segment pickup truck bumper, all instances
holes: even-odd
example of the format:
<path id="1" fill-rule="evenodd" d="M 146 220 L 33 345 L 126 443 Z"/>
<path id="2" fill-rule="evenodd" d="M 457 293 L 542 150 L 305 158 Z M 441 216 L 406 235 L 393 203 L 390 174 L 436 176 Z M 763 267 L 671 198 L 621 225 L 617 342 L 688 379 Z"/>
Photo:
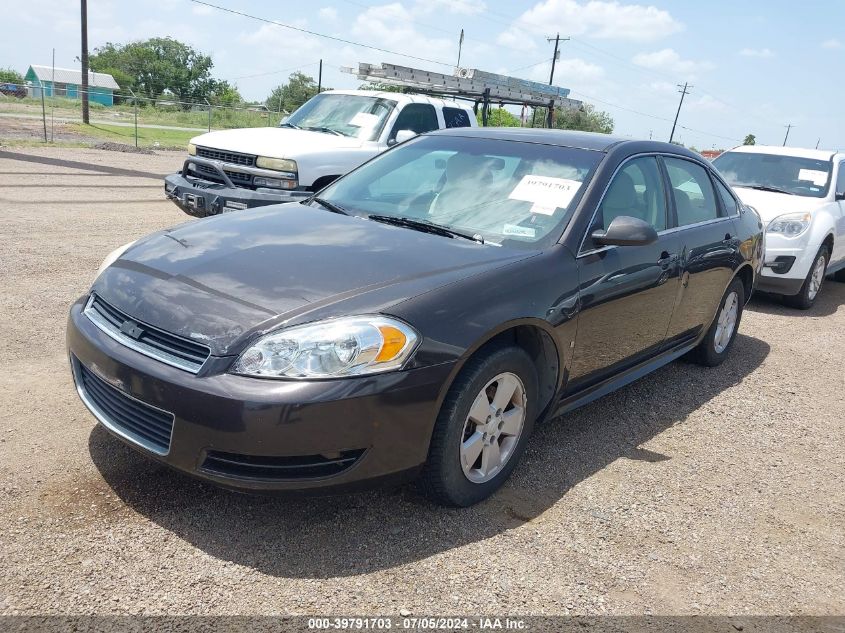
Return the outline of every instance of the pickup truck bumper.
<path id="1" fill-rule="evenodd" d="M 311 195 L 310 191 L 280 190 L 267 188 L 249 189 L 234 185 L 224 172 L 220 162 L 190 156 L 185 162 L 181 171 L 165 177 L 164 189 L 166 197 L 172 201 L 186 214 L 196 217 L 205 217 L 227 212 L 303 199 Z M 222 183 L 205 180 L 189 173 L 189 167 L 191 163 L 201 164 L 215 168 Z"/>

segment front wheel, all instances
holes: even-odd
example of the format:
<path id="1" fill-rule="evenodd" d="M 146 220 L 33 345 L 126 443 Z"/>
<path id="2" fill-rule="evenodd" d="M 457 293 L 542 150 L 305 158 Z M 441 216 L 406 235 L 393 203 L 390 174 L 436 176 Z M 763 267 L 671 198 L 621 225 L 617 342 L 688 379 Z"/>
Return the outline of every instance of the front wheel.
<path id="1" fill-rule="evenodd" d="M 783 299 L 787 305 L 799 309 L 806 310 L 812 307 L 824 282 L 829 256 L 828 250 L 826 246 L 821 246 L 799 293 L 793 296 L 787 296 Z"/>
<path id="2" fill-rule="evenodd" d="M 536 415 L 537 395 L 537 377 L 533 363 L 525 351 L 516 347 L 503 347 L 486 352 L 468 361 L 450 389 L 436 421 L 428 457 L 420 482 L 423 492 L 434 501 L 444 505 L 467 506 L 480 502 L 498 489 L 508 477 L 522 455 Z"/>
<path id="3" fill-rule="evenodd" d="M 694 351 L 693 359 L 700 364 L 711 367 L 719 365 L 726 359 L 735 339 L 740 322 L 745 302 L 744 291 L 744 286 L 741 280 L 735 278 L 728 287 L 722 299 L 715 319 L 704 338 Z"/>

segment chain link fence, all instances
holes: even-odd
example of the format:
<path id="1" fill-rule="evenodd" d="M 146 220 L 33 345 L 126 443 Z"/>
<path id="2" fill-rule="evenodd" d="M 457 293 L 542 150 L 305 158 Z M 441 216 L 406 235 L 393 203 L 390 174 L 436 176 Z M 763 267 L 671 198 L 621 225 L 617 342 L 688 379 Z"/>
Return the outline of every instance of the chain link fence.
<path id="1" fill-rule="evenodd" d="M 89 103 L 89 125 L 82 125 L 81 87 L 56 85 L 55 91 L 50 85 L 0 83 L 0 141 L 32 143 L 76 143 L 85 145 L 106 142 L 113 142 L 142 147 L 184 147 L 190 138 L 205 131 L 235 128 L 277 126 L 286 113 L 272 110 L 261 104 L 216 105 L 206 102 L 183 101 L 174 96 L 164 95 L 154 99 L 127 92 L 106 93 L 101 89 L 91 89 Z"/>

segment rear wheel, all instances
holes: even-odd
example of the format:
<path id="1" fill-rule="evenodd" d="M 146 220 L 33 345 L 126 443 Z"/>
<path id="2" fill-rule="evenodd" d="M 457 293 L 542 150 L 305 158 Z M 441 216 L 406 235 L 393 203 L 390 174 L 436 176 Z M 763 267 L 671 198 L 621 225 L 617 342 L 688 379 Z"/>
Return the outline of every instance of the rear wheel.
<path id="1" fill-rule="evenodd" d="M 715 319 L 704 338 L 694 351 L 693 357 L 696 362 L 703 365 L 713 367 L 721 364 L 726 359 L 733 344 L 738 330 L 745 302 L 744 291 L 744 286 L 741 280 L 735 278 L 728 287 L 722 299 Z"/>
<path id="2" fill-rule="evenodd" d="M 525 351 L 514 346 L 492 350 L 470 360 L 454 382 L 443 404 L 434 429 L 428 458 L 420 482 L 423 492 L 438 504 L 467 507 L 488 497 L 504 483 L 521 457 L 533 427 L 536 410 L 537 377 L 533 363 Z"/>
<path id="3" fill-rule="evenodd" d="M 784 297 L 784 302 L 793 307 L 804 310 L 811 308 L 815 301 L 820 291 L 824 281 L 826 273 L 827 264 L 829 260 L 829 253 L 826 246 L 821 246 L 807 276 L 798 294 Z"/>

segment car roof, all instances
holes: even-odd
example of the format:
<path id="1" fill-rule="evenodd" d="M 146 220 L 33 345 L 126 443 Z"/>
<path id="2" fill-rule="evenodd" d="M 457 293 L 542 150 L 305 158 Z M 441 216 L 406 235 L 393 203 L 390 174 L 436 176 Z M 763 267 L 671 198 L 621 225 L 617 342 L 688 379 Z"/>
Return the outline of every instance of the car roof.
<path id="1" fill-rule="evenodd" d="M 823 160 L 831 160 L 838 153 L 831 150 L 824 150 L 790 147 L 759 145 L 745 145 L 736 147 L 727 151 L 741 153 L 754 153 L 787 156 Z"/>
<path id="2" fill-rule="evenodd" d="M 426 134 L 435 135 L 448 135 L 528 142 L 605 152 L 619 146 L 629 145 L 638 152 L 648 152 L 671 153 L 703 159 L 682 146 L 658 141 L 642 140 L 600 133 L 539 128 L 495 127 L 484 127 L 472 128 L 463 127 L 433 131 Z"/>

